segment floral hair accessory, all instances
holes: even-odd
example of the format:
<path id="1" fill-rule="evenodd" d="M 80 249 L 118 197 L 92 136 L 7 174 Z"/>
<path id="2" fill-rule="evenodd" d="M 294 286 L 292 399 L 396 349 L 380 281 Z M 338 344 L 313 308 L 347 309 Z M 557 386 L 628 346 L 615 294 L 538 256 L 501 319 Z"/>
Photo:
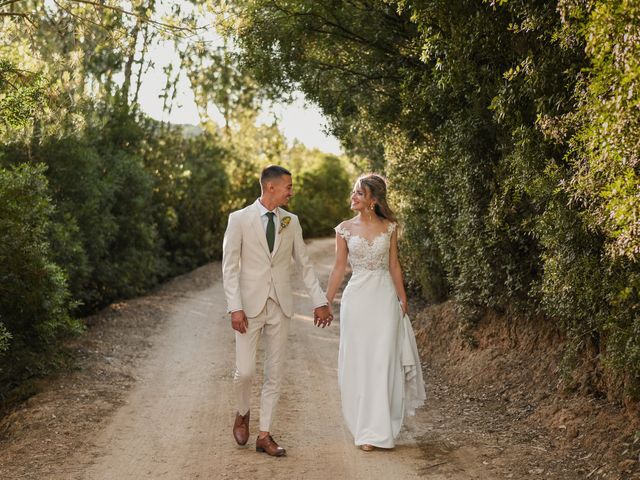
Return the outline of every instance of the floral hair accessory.
<path id="1" fill-rule="evenodd" d="M 280 222 L 280 227 L 278 233 L 279 234 L 288 226 L 291 220 L 291 217 L 287 216 L 284 216 Z"/>

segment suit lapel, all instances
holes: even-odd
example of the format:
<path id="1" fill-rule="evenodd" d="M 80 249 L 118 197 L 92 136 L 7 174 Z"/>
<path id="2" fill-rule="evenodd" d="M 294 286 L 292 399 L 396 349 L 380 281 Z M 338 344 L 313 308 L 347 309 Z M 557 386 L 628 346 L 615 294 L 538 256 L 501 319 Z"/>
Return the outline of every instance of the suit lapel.
<path id="1" fill-rule="evenodd" d="M 252 212 L 252 216 L 251 223 L 259 243 L 263 248 L 265 252 L 269 257 L 271 256 L 266 239 L 266 235 L 260 215 L 260 211 L 257 205 L 254 204 Z"/>

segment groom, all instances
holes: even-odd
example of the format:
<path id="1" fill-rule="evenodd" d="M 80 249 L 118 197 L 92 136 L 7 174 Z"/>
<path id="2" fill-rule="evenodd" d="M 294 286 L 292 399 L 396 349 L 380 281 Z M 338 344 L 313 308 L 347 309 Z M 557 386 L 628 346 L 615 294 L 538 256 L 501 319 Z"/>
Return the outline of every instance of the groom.
<path id="1" fill-rule="evenodd" d="M 234 378 L 237 396 L 237 411 L 232 434 L 239 445 L 245 445 L 249 437 L 250 400 L 251 384 L 255 371 L 257 342 L 262 332 L 265 344 L 264 381 L 262 391 L 260 411 L 260 429 L 256 443 L 256 450 L 274 456 L 283 456 L 287 452 L 276 443 L 270 434 L 273 411 L 278 399 L 286 355 L 286 344 L 293 307 L 291 284 L 291 261 L 292 257 L 302 266 L 302 279 L 314 305 L 314 324 L 323 327 L 329 325 L 333 318 L 327 305 L 327 299 L 321 288 L 307 255 L 298 218 L 280 207 L 287 204 L 293 193 L 291 173 L 283 167 L 272 165 L 262 171 L 260 180 L 262 196 L 251 205 L 230 215 L 224 238 L 222 267 L 224 288 L 236 340 L 236 368 Z"/>

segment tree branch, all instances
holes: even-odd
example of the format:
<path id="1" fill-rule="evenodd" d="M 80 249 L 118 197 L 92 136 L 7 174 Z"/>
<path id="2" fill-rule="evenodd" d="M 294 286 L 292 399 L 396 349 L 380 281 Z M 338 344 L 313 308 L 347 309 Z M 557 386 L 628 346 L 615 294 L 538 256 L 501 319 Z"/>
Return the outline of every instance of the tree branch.
<path id="1" fill-rule="evenodd" d="M 53 0 L 56 5 L 61 10 L 66 13 L 70 16 L 82 22 L 86 22 L 97 27 L 105 29 L 104 25 L 101 24 L 86 17 L 81 16 L 74 13 L 66 7 L 60 4 L 57 0 Z"/>
<path id="2" fill-rule="evenodd" d="M 91 0 L 69 0 L 67 1 L 89 5 L 96 7 L 110 10 L 140 19 L 145 22 L 173 31 L 186 31 L 191 33 L 195 33 L 192 28 L 170 25 L 163 22 L 157 21 L 150 18 L 145 15 L 141 15 L 131 11 L 126 10 L 120 7 L 107 5 Z M 16 0 L 8 0 L 12 2 Z"/>
<path id="3" fill-rule="evenodd" d="M 278 3 L 277 0 L 272 0 L 271 5 L 275 10 L 292 17 L 308 17 L 319 21 L 321 26 L 315 27 L 308 25 L 306 28 L 317 33 L 321 33 L 330 36 L 336 36 L 345 40 L 371 48 L 382 52 L 390 56 L 400 56 L 416 66 L 422 65 L 420 61 L 410 56 L 405 55 L 399 50 L 388 43 L 384 43 L 377 39 L 370 39 L 363 36 L 348 28 L 340 23 L 340 19 L 334 15 L 335 20 L 332 20 L 318 13 L 312 11 L 306 12 L 294 11 L 286 8 Z M 395 30 L 393 31 L 406 40 L 410 39 L 404 32 L 400 33 Z M 323 25 L 335 29 L 333 30 L 325 30 L 320 27 Z"/>
<path id="4" fill-rule="evenodd" d="M 197 33 L 192 27 L 171 25 L 128 10 L 120 7 L 105 4 L 92 0 L 66 0 L 70 2 L 88 5 L 101 9 L 105 9 L 113 11 L 136 18 L 142 21 L 173 32 L 187 32 L 193 34 Z M 29 21 L 33 24 L 30 20 L 31 14 L 19 12 L 0 12 L 0 17 L 5 16 L 21 17 Z M 6 0 L 0 3 L 0 8 L 21 2 L 22 0 Z M 100 24 L 75 14 L 73 16 L 96 25 Z M 71 12 L 57 2 L 55 2 L 60 9 L 70 14 Z M 198 30 L 205 27 L 195 28 Z"/>
<path id="5" fill-rule="evenodd" d="M 0 8 L 10 5 L 24 0 L 7 0 L 1 3 L 0 4 Z"/>

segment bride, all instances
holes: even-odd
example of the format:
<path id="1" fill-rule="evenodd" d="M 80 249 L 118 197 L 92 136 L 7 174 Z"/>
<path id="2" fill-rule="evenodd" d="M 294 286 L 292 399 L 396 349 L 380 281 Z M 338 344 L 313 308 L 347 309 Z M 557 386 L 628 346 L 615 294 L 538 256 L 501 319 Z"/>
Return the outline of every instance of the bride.
<path id="1" fill-rule="evenodd" d="M 357 212 L 357 216 L 336 226 L 336 261 L 328 281 L 327 296 L 330 306 L 344 277 L 348 258 L 352 268 L 352 275 L 343 293 L 340 310 L 340 340 L 338 366 L 338 378 L 341 394 L 343 416 L 357 446 L 366 451 L 382 448 L 394 448 L 405 414 L 412 415 L 425 399 L 424 383 L 413 331 L 407 315 L 408 307 L 397 250 L 397 223 L 386 199 L 386 181 L 378 174 L 368 174 L 360 177 L 355 184 L 351 197 L 351 209 Z"/>

